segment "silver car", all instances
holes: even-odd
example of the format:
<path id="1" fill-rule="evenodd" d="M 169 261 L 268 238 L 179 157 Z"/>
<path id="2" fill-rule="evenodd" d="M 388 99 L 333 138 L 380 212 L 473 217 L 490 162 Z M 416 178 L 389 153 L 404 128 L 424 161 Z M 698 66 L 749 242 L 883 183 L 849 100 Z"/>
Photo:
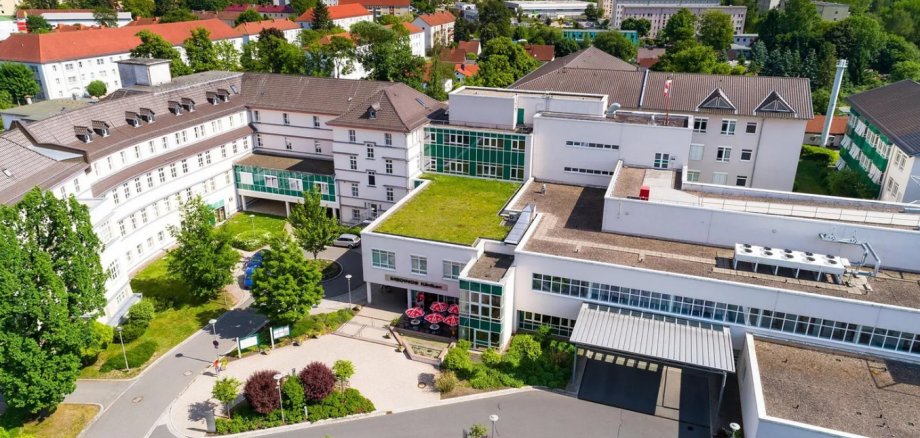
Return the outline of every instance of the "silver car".
<path id="1" fill-rule="evenodd" d="M 353 234 L 341 234 L 332 244 L 333 246 L 349 248 L 355 248 L 360 246 L 361 240 L 360 236 Z"/>

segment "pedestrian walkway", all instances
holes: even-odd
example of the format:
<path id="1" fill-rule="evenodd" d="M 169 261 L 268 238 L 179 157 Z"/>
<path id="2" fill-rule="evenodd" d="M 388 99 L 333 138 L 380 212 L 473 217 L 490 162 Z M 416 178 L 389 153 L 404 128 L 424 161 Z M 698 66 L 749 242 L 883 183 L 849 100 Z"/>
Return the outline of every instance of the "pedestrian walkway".
<path id="1" fill-rule="evenodd" d="M 95 404 L 99 405 L 104 409 L 108 408 L 118 397 L 118 396 L 128 388 L 132 382 L 131 380 L 79 380 L 75 391 L 65 397 L 64 403 L 87 404 Z"/>
<path id="2" fill-rule="evenodd" d="M 390 320 L 383 320 L 363 315 L 367 308 L 363 308 L 361 312 L 352 319 L 341 326 L 334 334 L 349 338 L 377 343 L 394 348 L 398 347 L 398 342 L 392 337 L 388 328 Z"/>

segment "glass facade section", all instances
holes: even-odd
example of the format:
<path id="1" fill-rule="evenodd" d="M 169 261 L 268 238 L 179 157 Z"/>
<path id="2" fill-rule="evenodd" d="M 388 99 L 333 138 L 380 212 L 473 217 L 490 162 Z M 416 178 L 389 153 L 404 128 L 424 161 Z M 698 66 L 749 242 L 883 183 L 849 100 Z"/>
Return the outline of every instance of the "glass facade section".
<path id="1" fill-rule="evenodd" d="M 620 307 L 643 309 L 685 317 L 691 317 L 719 323 L 730 323 L 860 345 L 920 355 L 920 334 L 890 330 L 788 313 L 755 308 L 619 286 L 534 273 L 532 279 L 532 288 L 537 291 L 567 296 Z"/>
<path id="2" fill-rule="evenodd" d="M 575 324 L 575 320 L 571 319 L 525 311 L 518 311 L 518 328 L 522 330 L 532 331 L 536 331 L 542 326 L 546 326 L 550 327 L 551 331 L 554 335 L 565 337 L 570 337 Z"/>
<path id="3" fill-rule="evenodd" d="M 425 155 L 426 171 L 430 172 L 482 177 L 510 181 L 522 181 L 525 162 L 525 149 L 528 135 L 482 131 L 452 127 L 434 127 L 425 127 Z"/>
<path id="4" fill-rule="evenodd" d="M 494 284 L 484 283 L 462 279 L 460 283 L 460 338 L 469 340 L 474 348 L 499 348 L 502 329 L 502 321 L 501 317 L 503 304 L 503 286 Z"/>
<path id="5" fill-rule="evenodd" d="M 326 188 L 321 194 L 321 200 L 331 202 L 336 202 L 336 186 L 334 176 L 292 171 L 241 165 L 234 165 L 234 172 L 237 189 L 241 189 L 297 197 L 302 197 L 303 188 L 317 188 L 322 187 Z M 251 184 L 249 177 L 241 178 L 241 173 L 251 174 Z"/>

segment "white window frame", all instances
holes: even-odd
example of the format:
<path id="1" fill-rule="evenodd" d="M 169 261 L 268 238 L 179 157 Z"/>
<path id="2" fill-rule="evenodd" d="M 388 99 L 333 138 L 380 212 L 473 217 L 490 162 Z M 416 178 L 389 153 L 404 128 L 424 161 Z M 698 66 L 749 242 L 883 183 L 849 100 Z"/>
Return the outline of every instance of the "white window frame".
<path id="1" fill-rule="evenodd" d="M 741 149 L 740 161 L 751 161 L 753 157 L 753 150 L 751 149 Z M 747 154 L 747 158 L 745 160 L 745 154 Z"/>
<path id="2" fill-rule="evenodd" d="M 699 117 L 694 119 L 693 132 L 698 133 L 706 133 L 708 128 L 708 118 L 703 117 Z"/>
<path id="3" fill-rule="evenodd" d="M 731 136 L 735 135 L 737 124 L 737 119 L 722 119 L 722 124 L 720 132 L 722 135 L 726 135 Z"/>
<path id="4" fill-rule="evenodd" d="M 265 175 L 264 178 L 264 183 L 265 187 L 278 189 L 277 188 L 279 187 L 278 182 L 278 178 L 277 176 L 269 175 Z"/>
<path id="5" fill-rule="evenodd" d="M 329 193 L 329 187 L 328 183 L 319 181 L 314 181 L 313 186 L 313 190 L 321 194 L 328 195 Z"/>
<path id="6" fill-rule="evenodd" d="M 705 146 L 702 144 L 691 144 L 689 150 L 689 154 L 688 161 L 700 161 L 704 159 Z"/>
<path id="7" fill-rule="evenodd" d="M 724 172 L 713 172 L 712 181 L 713 184 L 721 185 L 725 185 L 727 182 L 727 176 L 728 174 Z M 721 180 L 721 182 L 717 181 Z"/>
<path id="8" fill-rule="evenodd" d="M 747 187 L 748 185 L 749 180 L 748 176 L 744 175 L 737 175 L 736 178 L 735 186 L 742 187 Z M 743 184 L 739 184 L 739 182 L 742 182 L 743 180 Z"/>
<path id="9" fill-rule="evenodd" d="M 427 276 L 428 270 L 427 258 L 423 256 L 414 255 L 410 255 L 410 273 L 417 275 Z"/>
<path id="10" fill-rule="evenodd" d="M 731 160 L 731 152 L 732 148 L 728 146 L 717 146 L 716 162 L 729 163 Z"/>
<path id="11" fill-rule="evenodd" d="M 658 169 L 668 169 L 670 165 L 670 154 L 666 153 L 655 153 L 654 155 L 653 168 Z"/>
<path id="12" fill-rule="evenodd" d="M 686 180 L 689 182 L 699 182 L 700 180 L 701 172 L 698 170 L 692 170 L 688 169 L 687 172 L 686 176 Z"/>
<path id="13" fill-rule="evenodd" d="M 301 192 L 303 191 L 303 181 L 297 178 L 288 178 L 288 183 L 289 189 Z"/>
<path id="14" fill-rule="evenodd" d="M 372 249 L 372 267 L 379 269 L 394 271 L 396 270 L 396 256 L 395 252 L 377 249 Z"/>

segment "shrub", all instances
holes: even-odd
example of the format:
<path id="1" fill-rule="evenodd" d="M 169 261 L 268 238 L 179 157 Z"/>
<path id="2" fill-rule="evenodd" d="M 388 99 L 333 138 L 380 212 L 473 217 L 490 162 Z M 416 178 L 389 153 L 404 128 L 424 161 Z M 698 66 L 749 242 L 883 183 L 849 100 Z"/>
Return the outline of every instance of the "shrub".
<path id="1" fill-rule="evenodd" d="M 271 237 L 271 233 L 267 231 L 253 230 L 249 230 L 238 233 L 231 241 L 231 246 L 238 249 L 246 251 L 253 251 L 264 246 Z"/>
<path id="2" fill-rule="evenodd" d="M 291 337 L 298 338 L 304 336 L 309 336 L 325 334 L 335 330 L 354 316 L 354 311 L 351 309 L 341 309 L 327 314 L 308 315 L 294 323 L 291 329 Z"/>
<path id="3" fill-rule="evenodd" d="M 133 341 L 137 339 L 143 335 L 146 331 L 147 325 L 139 323 L 136 323 L 130 320 L 129 320 L 124 324 L 122 326 L 121 339 L 126 343 Z"/>
<path id="4" fill-rule="evenodd" d="M 93 97 L 99 97 L 103 96 L 107 93 L 107 89 L 106 85 L 103 81 L 99 80 L 95 80 L 91 82 L 86 86 L 87 95 L 88 94 Z"/>
<path id="5" fill-rule="evenodd" d="M 230 404 L 238 397 L 239 389 L 241 385 L 240 381 L 232 377 L 226 377 L 217 381 L 212 388 L 212 396 L 223 404 L 229 417 L 231 414 Z"/>
<path id="6" fill-rule="evenodd" d="M 155 314 L 155 308 L 153 303 L 145 299 L 141 299 L 129 309 L 128 316 L 128 320 L 141 323 L 146 327 L 153 318 Z"/>
<path id="7" fill-rule="evenodd" d="M 463 378 L 468 378 L 473 372 L 474 366 L 468 350 L 470 345 L 468 341 L 461 341 L 454 347 L 449 349 L 441 365 L 444 369 L 455 371 L 457 375 Z"/>
<path id="8" fill-rule="evenodd" d="M 332 393 L 335 383 L 335 377 L 332 371 L 325 364 L 318 362 L 312 362 L 303 369 L 299 375 L 301 383 L 304 388 L 304 393 L 309 400 L 315 402 L 323 400 Z"/>
<path id="9" fill-rule="evenodd" d="M 94 363 L 97 359 L 99 354 L 108 347 L 113 340 L 114 334 L 114 328 L 98 321 L 92 321 L 91 334 L 92 338 L 90 343 L 81 350 L 81 360 L 84 366 Z"/>
<path id="10" fill-rule="evenodd" d="M 150 340 L 141 343 L 127 350 L 125 354 L 127 358 L 128 364 L 131 368 L 136 368 L 141 366 L 147 362 L 153 355 L 156 351 L 158 344 L 154 341 Z M 125 365 L 125 358 L 121 355 L 112 355 L 100 368 L 100 372 L 108 372 L 117 369 L 123 369 Z"/>
<path id="11" fill-rule="evenodd" d="M 492 348 L 487 348 L 481 355 L 481 359 L 484 364 L 488 366 L 493 367 L 497 366 L 501 363 L 502 359 L 502 355 Z"/>
<path id="12" fill-rule="evenodd" d="M 274 377 L 279 372 L 272 370 L 263 370 L 252 374 L 247 381 L 244 388 L 244 396 L 253 410 L 261 414 L 266 414 L 279 408 L 279 396 Z"/>
<path id="13" fill-rule="evenodd" d="M 436 378 L 435 382 L 435 386 L 440 393 L 447 393 L 451 392 L 455 389 L 459 382 L 454 372 L 449 370 L 443 372 Z"/>
<path id="14" fill-rule="evenodd" d="M 470 438 L 483 438 L 488 435 L 488 431 L 486 427 L 481 424 L 475 424 L 470 427 L 467 436 Z"/>
<path id="15" fill-rule="evenodd" d="M 356 389 L 349 388 L 344 391 L 335 391 L 319 403 L 308 406 L 308 420 L 312 422 L 330 418 L 339 418 L 356 414 L 373 412 L 375 408 L 372 402 L 360 394 Z"/>
<path id="16" fill-rule="evenodd" d="M 303 387 L 297 378 L 290 377 L 285 379 L 282 388 L 284 408 L 290 412 L 302 412 L 305 404 L 305 395 Z"/>
<path id="17" fill-rule="evenodd" d="M 348 382 L 355 372 L 354 366 L 352 362 L 347 360 L 337 360 L 333 365 L 332 370 L 335 377 L 341 384 L 343 388 Z"/>
<path id="18" fill-rule="evenodd" d="M 523 381 L 501 371 L 496 369 L 484 367 L 477 367 L 473 375 L 469 380 L 470 386 L 476 389 L 492 389 L 504 387 L 520 387 L 524 385 Z"/>
<path id="19" fill-rule="evenodd" d="M 536 341 L 532 335 L 517 335 L 512 338 L 508 351 L 504 357 L 504 361 L 512 367 L 526 366 L 539 358 L 542 354 L 542 348 L 539 342 Z"/>

